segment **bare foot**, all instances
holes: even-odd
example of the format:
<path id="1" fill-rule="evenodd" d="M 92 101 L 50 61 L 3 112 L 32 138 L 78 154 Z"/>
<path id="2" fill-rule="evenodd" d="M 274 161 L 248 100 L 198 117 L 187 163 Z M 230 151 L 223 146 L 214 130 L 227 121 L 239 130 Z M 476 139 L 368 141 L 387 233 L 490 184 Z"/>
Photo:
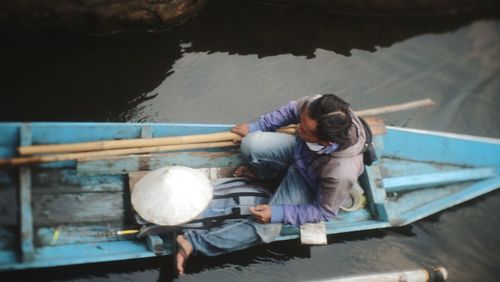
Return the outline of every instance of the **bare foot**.
<path id="1" fill-rule="evenodd" d="M 184 275 L 184 267 L 186 263 L 187 260 L 192 253 L 193 252 L 193 248 L 191 244 L 184 236 L 185 235 L 179 235 L 176 237 L 176 241 L 178 249 L 176 256 L 178 274 L 181 276 Z"/>
<path id="2" fill-rule="evenodd" d="M 236 168 L 233 174 L 234 177 L 243 177 L 247 178 L 251 180 L 257 180 L 258 178 L 257 176 L 249 167 L 245 166 L 240 166 Z"/>

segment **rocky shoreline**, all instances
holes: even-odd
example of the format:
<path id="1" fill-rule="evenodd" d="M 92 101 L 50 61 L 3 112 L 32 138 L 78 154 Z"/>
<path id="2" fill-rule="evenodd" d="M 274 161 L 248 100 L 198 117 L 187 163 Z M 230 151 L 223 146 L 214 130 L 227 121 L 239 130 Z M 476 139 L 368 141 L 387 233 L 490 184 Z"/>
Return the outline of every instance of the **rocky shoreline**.
<path id="1" fill-rule="evenodd" d="M 0 25 L 7 30 L 32 30 L 49 29 L 92 32 L 110 32 L 118 30 L 139 29 L 146 29 L 158 30 L 181 24 L 201 11 L 209 0 L 51 0 L 2 0 L 0 4 Z M 253 0 L 231 0 L 235 1 L 245 1 L 260 4 L 288 6 L 315 10 L 325 12 L 382 15 L 452 15 L 487 11 L 496 9 L 499 5 L 498 0 L 416 0 L 410 1 L 396 0 Z"/>
<path id="2" fill-rule="evenodd" d="M 54 0 L 50 1 L 42 0 L 5 0 L 0 2 L 0 22 L 5 27 L 25 29 L 43 29 L 101 31 L 111 31 L 119 29 L 154 29 L 172 26 L 183 22 L 195 15 L 205 6 L 208 0 Z"/>

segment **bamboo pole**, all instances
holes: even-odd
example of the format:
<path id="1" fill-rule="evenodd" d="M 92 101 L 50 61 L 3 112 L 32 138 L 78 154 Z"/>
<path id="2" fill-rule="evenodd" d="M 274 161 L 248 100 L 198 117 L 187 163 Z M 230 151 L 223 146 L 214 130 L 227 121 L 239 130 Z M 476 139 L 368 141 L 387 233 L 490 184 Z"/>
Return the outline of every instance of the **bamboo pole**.
<path id="1" fill-rule="evenodd" d="M 398 282 L 402 281 L 411 282 L 440 282 L 448 280 L 448 273 L 446 268 L 440 266 L 430 269 L 424 269 L 424 268 L 412 270 L 393 272 L 371 274 L 351 276 L 330 279 L 327 281 L 334 282 Z"/>
<path id="2" fill-rule="evenodd" d="M 95 151 L 71 153 L 54 154 L 33 156 L 29 157 L 23 157 L 7 159 L 0 159 L 0 167 L 7 166 L 13 166 L 61 161 L 73 160 L 91 158 L 98 158 L 133 154 L 152 153 L 194 149 L 217 148 L 237 146 L 238 142 L 228 141 L 222 142 L 199 143 L 189 144 L 157 146 L 120 149 Z M 375 135 L 377 135 L 385 133 L 385 127 L 374 127 L 371 132 Z M 283 133 L 293 134 L 296 130 L 293 128 L 287 128 L 286 130 L 278 130 Z"/>
<path id="3" fill-rule="evenodd" d="M 37 145 L 18 147 L 19 154 L 23 156 L 36 154 L 63 153 L 91 151 L 141 147 L 173 145 L 212 142 L 217 142 L 233 140 L 237 141 L 241 140 L 241 136 L 231 132 L 219 132 L 221 133 L 168 137 L 163 137 L 147 139 L 136 139 L 114 140 L 67 144 Z M 435 103 L 430 99 L 424 99 L 406 103 L 388 106 L 365 110 L 357 111 L 356 114 L 363 116 L 373 115 L 410 109 L 432 105 Z"/>
<path id="4" fill-rule="evenodd" d="M 434 105 L 435 103 L 434 101 L 428 98 L 426 99 L 418 100 L 411 102 L 393 105 L 376 108 L 358 111 L 355 112 L 359 116 L 371 116 L 376 115 L 393 112 L 405 110 L 413 109 L 421 107 Z"/>
<path id="5" fill-rule="evenodd" d="M 231 147 L 239 145 L 237 143 L 230 141 L 222 142 L 199 143 L 175 145 L 157 146 L 109 150 L 62 154 L 42 155 L 38 156 L 14 158 L 8 159 L 0 159 L 0 166 L 11 166 L 31 164 L 36 164 L 49 162 L 73 160 L 91 157 L 106 157 L 123 155 L 136 154 L 161 152 L 172 151 L 195 149 Z"/>
<path id="6" fill-rule="evenodd" d="M 129 148 L 159 146 L 204 143 L 234 140 L 236 141 L 241 140 L 241 136 L 231 132 L 221 132 L 219 133 L 194 135 L 167 137 L 163 137 L 146 139 L 135 139 L 113 140 L 100 141 L 80 143 L 68 144 L 38 145 L 17 147 L 20 155 L 47 154 L 50 153 L 62 153 L 105 150 Z"/>

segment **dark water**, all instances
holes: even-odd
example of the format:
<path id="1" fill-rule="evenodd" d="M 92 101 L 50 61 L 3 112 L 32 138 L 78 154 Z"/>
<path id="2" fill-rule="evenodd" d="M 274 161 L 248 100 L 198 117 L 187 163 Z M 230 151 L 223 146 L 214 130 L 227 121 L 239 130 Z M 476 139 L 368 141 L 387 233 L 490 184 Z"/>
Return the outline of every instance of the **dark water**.
<path id="1" fill-rule="evenodd" d="M 386 124 L 500 138 L 500 18 L 498 14 L 441 18 L 425 17 L 364 17 L 327 14 L 290 8 L 260 6 L 232 1 L 211 1 L 207 8 L 186 24 L 161 32 L 128 31 L 110 35 L 30 34 L 4 30 L 0 50 L 0 121 L 132 121 L 221 123 L 234 123 L 251 119 L 292 99 L 315 93 L 336 93 L 350 102 L 356 110 L 430 97 L 438 103 L 435 107 L 384 115 Z M 189 260 L 186 281 L 291 281 L 320 280 L 351 274 L 400 270 L 440 264 L 447 267 L 451 281 L 500 281 L 500 192 L 496 191 L 406 227 L 329 237 L 329 246 L 306 248 L 295 241 L 262 246 L 214 258 L 198 257 Z M 143 260 L 4 273 L 0 276 L 19 281 L 167 281 L 173 278 L 168 257 Z"/>

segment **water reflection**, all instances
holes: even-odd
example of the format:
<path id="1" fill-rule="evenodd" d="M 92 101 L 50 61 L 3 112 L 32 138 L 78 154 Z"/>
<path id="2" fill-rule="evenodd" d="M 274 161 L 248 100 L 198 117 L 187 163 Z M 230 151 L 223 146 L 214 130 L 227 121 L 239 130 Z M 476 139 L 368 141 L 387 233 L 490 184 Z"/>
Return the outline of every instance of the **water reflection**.
<path id="1" fill-rule="evenodd" d="M 452 31 L 476 19 L 492 17 L 488 15 L 476 15 L 444 18 L 438 17 L 357 17 L 326 14 L 290 8 L 260 6 L 242 1 L 211 1 L 204 11 L 191 21 L 167 31 L 150 34 L 143 32 L 129 32 L 108 36 L 93 36 L 62 34 L 20 34 L 13 31 L 4 31 L 0 55 L 2 60 L 1 73 L 2 79 L 1 92 L 0 120 L 32 120 L 109 121 L 168 121 L 173 119 L 153 113 L 142 114 L 146 109 L 140 104 L 158 94 L 154 90 L 174 72 L 176 62 L 189 63 L 183 53 L 253 55 L 257 58 L 276 56 L 315 58 L 319 50 L 327 50 L 342 56 L 350 56 L 354 50 L 374 51 L 422 34 Z M 195 71 L 192 76 L 184 77 L 185 83 L 205 83 L 207 88 L 198 91 L 215 91 L 224 86 L 210 84 L 208 75 L 204 74 L 201 82 Z M 242 77 L 250 77 L 262 70 L 250 67 L 238 68 L 238 62 L 227 61 L 226 66 L 231 64 L 232 72 L 239 72 Z M 266 79 L 287 85 L 301 73 L 294 73 L 285 78 L 269 76 Z M 175 96 L 189 95 L 191 88 L 176 86 Z M 252 88 L 253 82 L 249 85 L 242 84 L 230 90 L 237 92 L 242 88 Z M 220 66 L 214 65 L 212 72 L 216 72 Z"/>
<path id="2" fill-rule="evenodd" d="M 490 18 L 496 15 L 471 15 L 456 17 L 420 17 L 394 16 L 390 17 L 370 16 L 359 16 L 321 13 L 291 8 L 262 6 L 242 1 L 238 3 L 229 3 L 234 1 L 217 1 L 217 5 L 209 5 L 204 12 L 183 28 L 182 33 L 184 38 L 193 44 L 187 51 L 194 52 L 224 52 L 242 55 L 256 54 L 259 58 L 284 54 L 313 58 L 317 49 L 329 50 L 345 56 L 350 56 L 353 49 L 374 52 L 379 47 L 388 47 L 396 43 L 422 34 L 433 33 L 442 33 L 452 31 L 479 18 Z"/>
<path id="3" fill-rule="evenodd" d="M 172 74 L 150 92 L 158 97 L 128 111 L 131 120 L 148 121 L 231 123 L 253 119 L 262 113 L 273 109 L 289 100 L 313 93 L 335 93 L 348 100 L 356 110 L 431 97 L 439 104 L 435 107 L 409 112 L 396 113 L 385 116 L 387 123 L 392 125 L 455 132 L 494 137 L 500 136 L 500 127 L 494 120 L 499 118 L 498 112 L 500 79 L 498 74 L 500 41 L 500 23 L 493 21 L 477 21 L 453 32 L 438 35 L 430 34 L 421 35 L 394 44 L 390 47 L 379 47 L 377 52 L 352 49 L 351 56 L 347 57 L 330 50 L 317 48 L 310 58 L 288 54 L 258 57 L 270 53 L 250 54 L 232 54 L 228 52 L 210 52 L 196 49 L 196 41 L 185 44 L 183 55 L 172 65 Z M 480 39 L 485 32 L 489 34 L 488 40 Z"/>

